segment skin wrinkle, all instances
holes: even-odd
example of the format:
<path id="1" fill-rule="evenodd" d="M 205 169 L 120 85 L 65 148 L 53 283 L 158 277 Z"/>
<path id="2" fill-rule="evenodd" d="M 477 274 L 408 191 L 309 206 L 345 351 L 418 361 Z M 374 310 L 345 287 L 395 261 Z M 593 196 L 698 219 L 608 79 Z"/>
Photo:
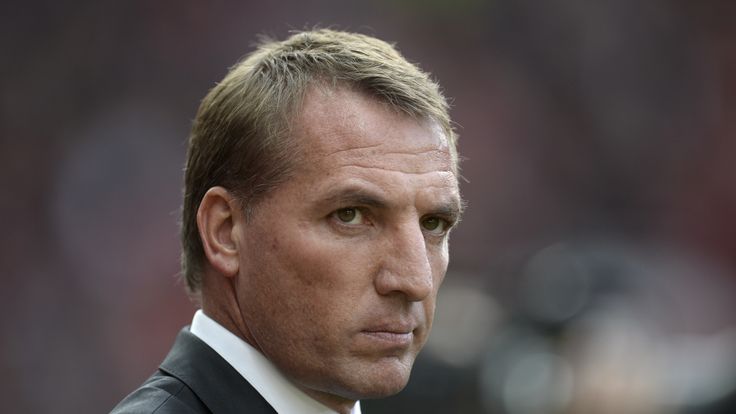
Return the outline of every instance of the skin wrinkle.
<path id="1" fill-rule="evenodd" d="M 398 162 L 398 167 L 405 167 L 411 163 L 402 161 L 427 155 L 431 156 L 433 160 L 442 161 L 447 160 L 448 148 L 445 146 L 417 149 L 383 151 L 378 151 L 375 149 L 385 146 L 383 142 L 376 145 L 351 147 L 342 149 L 321 155 L 329 158 L 335 155 L 343 155 L 349 163 L 342 166 L 352 165 L 357 166 L 361 166 L 360 161 L 370 156 L 380 154 L 384 163 L 394 164 Z M 452 163 L 450 162 L 445 166 L 444 171 L 448 171 L 456 174 Z M 346 137 L 335 137 L 335 139 L 346 140 Z M 445 137 L 438 139 L 442 142 L 446 141 Z M 436 130 L 441 133 L 441 128 Z"/>
<path id="2" fill-rule="evenodd" d="M 399 170 L 388 168 L 372 166 L 368 165 L 352 164 L 347 164 L 345 165 L 340 165 L 339 168 L 345 168 L 352 167 L 368 169 L 373 169 L 380 170 L 388 172 L 393 172 L 409 174 L 416 175 L 421 175 L 432 174 L 438 172 L 449 173 L 454 176 L 453 172 L 449 170 L 443 170 L 439 171 L 435 170 L 431 171 L 422 171 L 420 172 L 404 170 Z"/>
<path id="3" fill-rule="evenodd" d="M 325 158 L 330 156 L 339 154 L 344 152 L 362 149 L 371 149 L 380 147 L 384 145 L 383 143 L 378 143 L 376 144 L 367 146 L 360 148 L 350 148 L 342 149 L 331 152 L 324 154 Z"/>
<path id="4" fill-rule="evenodd" d="M 383 155 L 420 155 L 435 152 L 441 155 L 446 155 L 446 150 L 435 148 L 430 148 L 425 150 L 407 151 L 392 151 L 382 152 Z M 378 144 L 359 148 L 351 148 L 343 149 L 332 152 L 324 155 L 327 157 L 345 152 L 354 151 L 360 151 L 378 148 L 384 146 L 383 142 Z M 375 151 L 365 151 L 369 154 Z"/>
<path id="5" fill-rule="evenodd" d="M 399 172 L 418 172 L 415 170 L 405 169 L 411 165 L 411 160 L 420 157 L 428 156 L 433 160 L 441 162 L 447 159 L 447 152 L 436 148 L 424 150 L 412 151 L 386 151 L 382 152 L 372 151 L 365 151 L 361 148 L 352 148 L 339 151 L 343 156 L 344 160 L 340 163 L 339 167 L 347 167 L 352 166 L 368 168 L 376 168 L 376 166 L 366 165 L 362 162 L 365 158 L 377 155 L 381 156 L 381 164 L 390 165 L 383 168 L 387 170 L 393 170 Z M 449 172 L 455 175 L 455 171 L 452 167 L 451 163 L 447 163 L 438 171 Z M 439 169 L 431 168 L 420 172 L 437 172 Z"/>

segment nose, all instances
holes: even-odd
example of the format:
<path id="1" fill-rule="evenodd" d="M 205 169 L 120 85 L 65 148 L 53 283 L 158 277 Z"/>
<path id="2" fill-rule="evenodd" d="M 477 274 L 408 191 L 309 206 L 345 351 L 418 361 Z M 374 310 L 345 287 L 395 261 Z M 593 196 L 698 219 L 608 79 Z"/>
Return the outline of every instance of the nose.
<path id="1" fill-rule="evenodd" d="M 410 302 L 423 301 L 433 291 L 433 276 L 432 269 L 425 239 L 418 222 L 414 221 L 413 223 L 408 223 L 387 234 L 387 241 L 384 245 L 384 257 L 383 264 L 375 278 L 375 289 L 381 295 L 403 294 Z"/>

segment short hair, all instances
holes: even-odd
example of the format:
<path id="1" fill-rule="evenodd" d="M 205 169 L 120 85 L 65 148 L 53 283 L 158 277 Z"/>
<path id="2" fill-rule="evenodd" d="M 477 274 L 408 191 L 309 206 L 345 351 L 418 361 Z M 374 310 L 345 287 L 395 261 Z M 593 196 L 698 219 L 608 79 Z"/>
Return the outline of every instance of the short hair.
<path id="1" fill-rule="evenodd" d="M 223 186 L 237 197 L 248 218 L 256 203 L 289 177 L 298 161 L 298 144 L 289 135 L 290 121 L 297 112 L 310 84 L 321 82 L 328 85 L 353 87 L 385 103 L 391 108 L 416 118 L 433 120 L 443 129 L 448 139 L 454 168 L 457 169 L 456 136 L 449 117 L 447 103 L 437 84 L 428 74 L 409 62 L 390 44 L 366 35 L 323 29 L 295 33 L 283 41 L 265 40 L 250 54 L 231 68 L 223 80 L 209 91 L 199 107 L 189 138 L 185 173 L 181 228 L 182 250 L 182 271 L 190 293 L 195 294 L 200 290 L 205 257 L 196 221 L 198 208 L 206 192 L 214 186 Z"/>

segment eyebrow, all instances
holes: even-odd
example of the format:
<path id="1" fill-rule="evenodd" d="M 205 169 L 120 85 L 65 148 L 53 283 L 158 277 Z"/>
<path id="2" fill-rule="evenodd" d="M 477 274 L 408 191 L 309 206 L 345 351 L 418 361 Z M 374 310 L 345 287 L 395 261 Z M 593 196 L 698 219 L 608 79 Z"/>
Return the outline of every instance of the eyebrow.
<path id="1" fill-rule="evenodd" d="M 435 214 L 446 217 L 452 219 L 456 223 L 460 221 L 465 207 L 465 202 L 461 199 L 454 199 L 453 197 L 453 201 L 447 202 L 442 203 L 439 207 L 435 208 L 433 214 Z"/>
<path id="2" fill-rule="evenodd" d="M 351 188 L 339 189 L 329 194 L 323 199 L 323 203 L 328 204 L 361 205 L 384 209 L 388 207 L 390 203 L 379 195 L 363 189 Z"/>
<path id="3" fill-rule="evenodd" d="M 383 197 L 373 192 L 358 188 L 349 188 L 345 189 L 338 189 L 328 194 L 322 201 L 322 203 L 332 205 L 336 204 L 350 206 L 368 206 L 380 209 L 385 209 L 390 207 L 390 203 Z M 432 208 L 430 214 L 442 216 L 457 222 L 459 222 L 462 215 L 465 209 L 465 200 L 452 197 L 450 200 L 441 202 L 440 204 Z"/>

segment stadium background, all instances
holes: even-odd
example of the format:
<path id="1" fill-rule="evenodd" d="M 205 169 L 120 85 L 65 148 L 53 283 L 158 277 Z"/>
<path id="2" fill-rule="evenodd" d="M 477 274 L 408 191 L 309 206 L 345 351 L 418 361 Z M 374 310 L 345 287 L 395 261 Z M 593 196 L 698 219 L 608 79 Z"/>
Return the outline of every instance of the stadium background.
<path id="1" fill-rule="evenodd" d="M 521 414 L 548 413 L 733 413 L 736 384 L 736 24 L 736 3 L 728 1 L 428 0 L 237 2 L 215 1 L 4 1 L 0 7 L 0 276 L 0 398 L 7 413 L 106 412 L 151 373 L 194 310 L 178 281 L 178 213 L 186 134 L 200 98 L 249 49 L 259 32 L 281 38 L 291 30 L 319 25 L 362 32 L 395 42 L 404 55 L 437 77 L 453 103 L 452 114 L 460 134 L 467 216 L 452 237 L 450 270 L 440 297 L 436 328 L 405 392 L 384 401 L 364 401 L 365 413 L 434 412 Z"/>

